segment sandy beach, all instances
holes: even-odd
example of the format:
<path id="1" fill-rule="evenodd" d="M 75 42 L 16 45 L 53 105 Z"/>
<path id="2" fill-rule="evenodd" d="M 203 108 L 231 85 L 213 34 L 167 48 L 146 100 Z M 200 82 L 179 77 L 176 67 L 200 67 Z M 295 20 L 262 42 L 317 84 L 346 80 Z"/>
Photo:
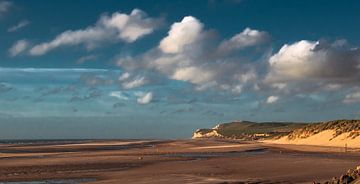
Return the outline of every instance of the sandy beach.
<path id="1" fill-rule="evenodd" d="M 82 183 L 106 184 L 119 183 L 254 183 L 310 183 L 315 180 L 323 181 L 339 175 L 349 169 L 359 165 L 360 151 L 356 149 L 349 149 L 346 154 L 342 148 L 331 147 L 271 144 L 252 142 L 244 142 L 228 140 L 135 140 L 113 141 L 92 141 L 57 144 L 0 144 L 0 183 L 27 181 L 61 180 L 68 179 Z"/>

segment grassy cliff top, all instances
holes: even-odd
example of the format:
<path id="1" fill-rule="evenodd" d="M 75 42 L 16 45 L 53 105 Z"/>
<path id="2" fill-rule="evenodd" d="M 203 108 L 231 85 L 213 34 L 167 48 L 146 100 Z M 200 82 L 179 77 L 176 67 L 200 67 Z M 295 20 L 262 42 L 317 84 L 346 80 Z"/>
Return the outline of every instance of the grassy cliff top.
<path id="1" fill-rule="evenodd" d="M 297 128 L 303 127 L 304 126 L 308 124 L 302 123 L 278 122 L 265 122 L 259 123 L 247 121 L 238 121 L 240 122 L 235 122 L 220 124 L 217 129 L 217 131 L 221 134 L 225 136 L 231 136 L 245 134 L 258 134 L 265 133 L 263 134 L 276 132 L 279 133 L 287 133 Z"/>

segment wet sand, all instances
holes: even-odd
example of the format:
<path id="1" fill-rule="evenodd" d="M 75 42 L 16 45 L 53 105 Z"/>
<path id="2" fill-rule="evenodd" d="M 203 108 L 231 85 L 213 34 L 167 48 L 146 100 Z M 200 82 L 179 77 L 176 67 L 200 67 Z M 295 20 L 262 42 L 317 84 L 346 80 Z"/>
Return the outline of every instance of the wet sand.
<path id="1" fill-rule="evenodd" d="M 100 184 L 137 183 L 249 183 L 310 183 L 315 180 L 324 181 L 340 175 L 349 169 L 360 165 L 360 149 L 348 149 L 345 154 L 343 148 L 328 147 L 269 144 L 253 142 L 245 142 L 226 140 L 117 140 L 110 141 L 88 141 L 72 143 L 43 143 L 33 144 L 28 143 L 20 144 L 0 144 L 0 182 L 21 181 L 34 181 L 74 179 L 86 179 L 96 179 L 88 183 Z"/>

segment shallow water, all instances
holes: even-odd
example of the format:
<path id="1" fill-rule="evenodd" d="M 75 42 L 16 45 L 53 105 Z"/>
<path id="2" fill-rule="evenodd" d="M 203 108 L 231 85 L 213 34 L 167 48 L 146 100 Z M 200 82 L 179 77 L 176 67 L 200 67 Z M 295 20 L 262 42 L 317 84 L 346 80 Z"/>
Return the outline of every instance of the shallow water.
<path id="1" fill-rule="evenodd" d="M 52 180 L 34 181 L 15 182 L 0 182 L 0 184 L 77 184 L 91 182 L 96 181 L 95 179 L 85 178 L 81 179 L 68 179 Z"/>

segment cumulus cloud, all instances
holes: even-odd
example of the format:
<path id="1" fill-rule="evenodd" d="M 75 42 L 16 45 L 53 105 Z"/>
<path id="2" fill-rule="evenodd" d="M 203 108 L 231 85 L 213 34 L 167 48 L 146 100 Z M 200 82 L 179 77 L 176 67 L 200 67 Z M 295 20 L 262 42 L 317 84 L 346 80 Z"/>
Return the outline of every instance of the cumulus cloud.
<path id="1" fill-rule="evenodd" d="M 360 103 L 360 92 L 357 92 L 353 93 L 346 95 L 344 100 L 343 101 L 343 102 L 348 104 L 355 103 Z"/>
<path id="2" fill-rule="evenodd" d="M 224 53 L 226 53 L 238 50 L 244 48 L 263 44 L 269 41 L 270 40 L 270 36 L 267 32 L 263 31 L 254 30 L 249 28 L 244 29 L 242 32 L 237 34 L 228 40 L 223 41 L 219 47 L 219 52 Z"/>
<path id="3" fill-rule="evenodd" d="M 31 22 L 27 20 L 23 20 L 21 21 L 17 24 L 7 29 L 9 30 L 6 31 L 11 32 L 15 32 L 29 25 L 30 23 Z"/>
<path id="4" fill-rule="evenodd" d="M 181 22 L 177 22 L 172 25 L 167 37 L 163 38 L 160 43 L 159 47 L 163 52 L 168 53 L 177 53 L 181 52 L 184 48 L 186 46 L 194 42 L 200 38 L 202 34 L 203 25 L 200 21 L 195 18 L 191 16 L 187 16 L 183 18 Z"/>
<path id="5" fill-rule="evenodd" d="M 332 43 L 323 40 L 319 41 L 313 41 L 303 40 L 290 44 L 286 44 L 276 53 L 272 55 L 268 61 L 268 70 L 263 83 L 265 86 L 269 86 L 278 93 L 289 96 L 300 94 L 308 94 L 316 92 L 332 93 L 341 90 L 353 90 L 353 88 L 359 85 L 360 75 L 360 49 L 351 46 L 344 40 L 337 40 Z M 344 100 L 344 102 L 349 102 L 353 100 L 351 95 Z"/>
<path id="6" fill-rule="evenodd" d="M 334 82 L 353 82 L 360 79 L 360 71 L 358 67 L 360 63 L 360 50 L 357 48 L 348 48 L 343 45 L 333 44 L 326 43 L 326 42 L 303 40 L 289 45 L 285 44 L 279 51 L 279 52 L 270 57 L 269 64 L 269 74 L 266 79 L 271 82 L 307 81 L 326 80 Z"/>
<path id="7" fill-rule="evenodd" d="M 16 56 L 22 53 L 29 47 L 29 43 L 25 40 L 20 40 L 16 42 L 15 42 L 13 46 L 9 49 L 9 54 L 12 56 Z"/>
<path id="8" fill-rule="evenodd" d="M 196 84 L 200 84 L 206 82 L 210 79 L 214 77 L 216 71 L 204 70 L 201 69 L 201 68 L 193 66 L 188 66 L 190 67 L 177 68 L 179 69 L 175 70 L 171 77 L 172 79 L 185 81 L 189 81 Z"/>
<path id="9" fill-rule="evenodd" d="M 115 28 L 117 29 L 118 37 L 126 41 L 127 42 L 133 42 L 138 39 L 144 36 L 153 32 L 160 23 L 161 20 L 159 19 L 148 18 L 146 13 L 143 11 L 139 9 L 135 9 L 128 15 L 117 12 L 112 15 L 112 17 L 102 17 L 101 21 L 105 27 L 110 28 L 110 29 Z"/>
<path id="10" fill-rule="evenodd" d="M 255 62 L 252 60 L 246 59 L 251 53 L 246 56 L 218 55 L 221 43 L 226 43 L 227 40 L 221 42 L 213 31 L 204 30 L 204 26 L 196 17 L 187 16 L 180 21 L 173 24 L 170 29 L 167 36 L 161 40 L 158 47 L 154 48 L 143 54 L 133 57 L 123 57 L 118 60 L 118 65 L 130 73 L 140 73 L 145 70 L 147 71 L 158 72 L 166 78 L 181 81 L 185 81 L 195 85 L 195 89 L 200 90 L 205 90 L 211 88 L 229 91 L 235 93 L 239 93 L 244 89 L 246 85 L 257 78 L 256 66 L 249 61 Z M 242 38 L 243 46 L 232 46 L 239 50 L 265 43 L 261 41 L 245 41 L 247 38 Z M 248 28 L 238 35 L 242 35 L 256 35 L 256 34 L 247 32 L 255 32 L 260 35 L 268 33 Z M 254 38 L 252 36 L 248 36 L 250 40 Z"/>
<path id="11" fill-rule="evenodd" d="M 65 46 L 84 45 L 87 49 L 91 49 L 96 47 L 103 43 L 108 42 L 114 42 L 121 41 L 129 43 L 133 42 L 137 40 L 142 37 L 151 33 L 162 23 L 162 19 L 148 17 L 144 11 L 138 9 L 134 9 L 130 14 L 128 14 L 117 12 L 114 13 L 110 16 L 106 15 L 102 16 L 94 26 L 91 26 L 84 29 L 74 30 L 69 30 L 62 33 L 54 38 L 53 40 L 36 45 L 30 50 L 30 55 L 42 55 L 56 48 Z"/>
<path id="12" fill-rule="evenodd" d="M 138 98 L 137 99 L 137 103 L 142 104 L 147 104 L 151 103 L 151 102 L 153 99 L 153 93 L 151 92 L 147 92 L 149 93 L 141 93 L 137 94 Z"/>
<path id="13" fill-rule="evenodd" d="M 269 96 L 266 101 L 266 103 L 271 104 L 276 102 L 280 99 L 279 98 L 278 96 Z"/>

